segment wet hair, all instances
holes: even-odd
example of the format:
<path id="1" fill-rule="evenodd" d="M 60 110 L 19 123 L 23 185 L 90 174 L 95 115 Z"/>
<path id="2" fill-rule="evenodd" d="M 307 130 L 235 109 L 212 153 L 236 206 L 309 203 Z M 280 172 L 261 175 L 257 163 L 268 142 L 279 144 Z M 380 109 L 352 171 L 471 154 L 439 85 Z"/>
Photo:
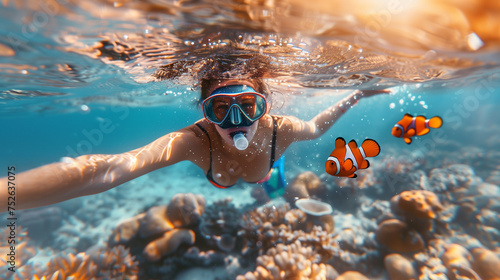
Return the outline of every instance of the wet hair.
<path id="1" fill-rule="evenodd" d="M 202 79 L 201 84 L 201 95 L 200 102 L 210 96 L 211 92 L 209 92 L 209 90 L 212 86 L 213 84 L 218 83 L 224 79 Z M 256 86 L 255 90 L 260 93 L 264 95 L 267 99 L 270 95 L 270 91 L 269 88 L 265 82 L 261 79 L 260 78 L 256 78 L 254 79 L 248 79 L 246 80 L 251 80 Z"/>

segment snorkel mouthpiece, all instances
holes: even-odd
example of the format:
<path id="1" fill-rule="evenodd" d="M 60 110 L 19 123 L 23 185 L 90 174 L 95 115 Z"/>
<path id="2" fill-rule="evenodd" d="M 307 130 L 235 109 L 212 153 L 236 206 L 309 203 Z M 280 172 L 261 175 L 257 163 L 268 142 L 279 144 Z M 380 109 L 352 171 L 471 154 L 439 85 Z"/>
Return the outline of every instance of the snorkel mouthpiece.
<path id="1" fill-rule="evenodd" d="M 248 147 L 249 143 L 245 136 L 243 132 L 237 132 L 233 137 L 234 146 L 239 150 L 244 150 Z"/>

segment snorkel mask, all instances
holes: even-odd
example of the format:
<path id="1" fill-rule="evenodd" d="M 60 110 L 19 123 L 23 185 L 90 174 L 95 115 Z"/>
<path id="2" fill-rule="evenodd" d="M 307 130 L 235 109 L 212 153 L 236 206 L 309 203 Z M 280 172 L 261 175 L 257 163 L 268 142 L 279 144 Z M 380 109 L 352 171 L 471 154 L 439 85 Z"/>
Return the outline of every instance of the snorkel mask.
<path id="1" fill-rule="evenodd" d="M 224 129 L 232 127 L 236 127 L 249 126 L 264 115 L 266 111 L 267 105 L 265 96 L 255 91 L 252 87 L 245 85 L 231 85 L 219 88 L 218 88 L 212 92 L 210 96 L 203 101 L 202 106 L 205 118 Z"/>

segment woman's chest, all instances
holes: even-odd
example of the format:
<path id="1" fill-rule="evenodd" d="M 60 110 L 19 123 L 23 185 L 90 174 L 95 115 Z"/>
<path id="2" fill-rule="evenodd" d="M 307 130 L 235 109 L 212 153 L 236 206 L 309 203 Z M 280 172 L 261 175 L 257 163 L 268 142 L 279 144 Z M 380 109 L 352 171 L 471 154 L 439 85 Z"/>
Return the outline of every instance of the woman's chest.
<path id="1" fill-rule="evenodd" d="M 271 166 L 271 158 L 272 154 L 271 147 L 265 150 L 262 148 L 255 148 L 249 147 L 245 152 L 238 155 L 228 155 L 222 152 L 213 151 L 212 158 L 212 178 L 218 183 L 224 185 L 233 185 L 240 179 L 244 180 L 244 181 L 253 183 L 259 181 L 267 175 Z"/>

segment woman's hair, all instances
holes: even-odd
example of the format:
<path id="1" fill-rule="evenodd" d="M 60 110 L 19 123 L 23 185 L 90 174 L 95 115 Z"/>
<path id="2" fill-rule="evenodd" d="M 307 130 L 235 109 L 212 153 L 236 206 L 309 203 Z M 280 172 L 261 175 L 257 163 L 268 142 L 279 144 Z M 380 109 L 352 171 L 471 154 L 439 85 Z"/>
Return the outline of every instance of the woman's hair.
<path id="1" fill-rule="evenodd" d="M 209 89 L 216 83 L 220 83 L 222 79 L 202 79 L 201 82 L 201 97 L 200 101 L 202 101 L 208 97 L 210 96 L 211 92 L 209 92 Z M 269 88 L 265 82 L 261 79 L 260 78 L 256 78 L 254 79 L 250 79 L 256 86 L 255 90 L 260 93 L 264 95 L 267 99 L 269 97 L 271 92 L 270 92 Z"/>

